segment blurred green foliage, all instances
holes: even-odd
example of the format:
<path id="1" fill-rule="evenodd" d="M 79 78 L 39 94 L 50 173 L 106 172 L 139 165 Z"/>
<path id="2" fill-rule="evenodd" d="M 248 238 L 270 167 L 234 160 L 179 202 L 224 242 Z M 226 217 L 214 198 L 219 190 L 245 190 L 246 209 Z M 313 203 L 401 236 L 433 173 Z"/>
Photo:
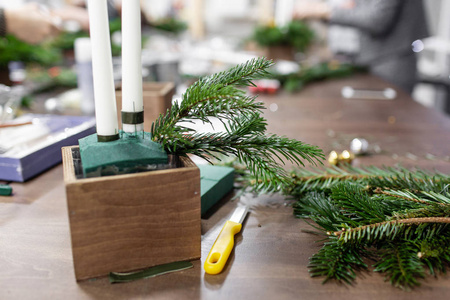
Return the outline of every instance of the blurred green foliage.
<path id="1" fill-rule="evenodd" d="M 314 38 L 314 33 L 306 23 L 299 21 L 293 21 L 282 27 L 272 26 L 260 26 L 256 27 L 251 39 L 255 41 L 258 45 L 266 47 L 269 46 L 279 46 L 277 45 L 293 46 L 296 50 L 300 51 L 304 51 L 310 45 Z"/>
<path id="2" fill-rule="evenodd" d="M 362 72 L 367 71 L 362 67 L 361 67 L 346 63 L 340 63 L 336 61 L 332 61 L 330 62 L 323 62 L 316 65 L 310 66 L 302 66 L 299 72 L 285 75 L 280 75 L 274 74 L 274 77 L 278 79 L 286 91 L 291 92 L 297 91 L 302 89 L 307 83 L 334 78 L 340 78 L 349 76 L 357 72 Z"/>
<path id="3" fill-rule="evenodd" d="M 14 61 L 20 61 L 26 63 L 36 63 L 45 66 L 52 66 L 62 61 L 62 55 L 60 49 L 52 47 L 50 43 L 45 43 L 38 45 L 32 45 L 22 41 L 12 35 L 8 35 L 0 40 L 0 67 L 7 67 L 9 62 Z"/>
<path id="4" fill-rule="evenodd" d="M 84 37 L 89 37 L 89 33 L 84 31 L 78 31 L 76 32 L 63 32 L 58 36 L 51 42 L 52 47 L 59 49 L 66 50 L 70 50 L 74 49 L 74 43 L 76 39 Z"/>
<path id="5" fill-rule="evenodd" d="M 187 25 L 186 23 L 176 19 L 177 18 L 168 17 L 170 18 L 165 18 L 158 20 L 158 22 L 153 23 L 150 25 L 157 29 L 167 32 L 172 33 L 176 35 L 181 33 L 185 31 L 187 29 Z"/>

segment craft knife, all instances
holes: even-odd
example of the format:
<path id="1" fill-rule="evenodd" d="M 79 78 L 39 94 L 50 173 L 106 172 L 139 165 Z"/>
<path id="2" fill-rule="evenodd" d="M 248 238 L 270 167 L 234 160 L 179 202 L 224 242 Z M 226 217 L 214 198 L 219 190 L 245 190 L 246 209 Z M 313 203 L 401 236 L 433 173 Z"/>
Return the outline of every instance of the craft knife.
<path id="1" fill-rule="evenodd" d="M 242 224 L 248 212 L 248 206 L 241 206 L 236 208 L 229 220 L 227 220 L 216 240 L 213 245 L 208 255 L 204 264 L 204 268 L 206 273 L 211 274 L 219 274 L 223 269 L 234 246 L 234 236 L 241 231 Z"/>

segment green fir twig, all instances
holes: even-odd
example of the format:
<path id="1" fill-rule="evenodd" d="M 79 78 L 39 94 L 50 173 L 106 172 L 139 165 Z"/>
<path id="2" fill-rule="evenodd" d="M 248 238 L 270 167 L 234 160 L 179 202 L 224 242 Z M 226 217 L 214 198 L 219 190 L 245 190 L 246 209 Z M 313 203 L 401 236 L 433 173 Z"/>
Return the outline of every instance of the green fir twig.
<path id="1" fill-rule="evenodd" d="M 253 85 L 252 80 L 269 76 L 267 70 L 273 63 L 263 58 L 257 58 L 232 68 L 226 71 L 202 78 L 187 89 L 183 95 L 181 103 L 175 103 L 167 113 L 159 117 L 152 125 L 151 131 L 153 140 L 160 143 L 168 153 L 178 155 L 194 154 L 211 162 L 214 159 L 220 159 L 220 156 L 233 156 L 248 169 L 258 184 L 253 186 L 254 190 L 265 191 L 279 191 L 283 187 L 291 183 L 289 175 L 281 165 L 287 161 L 303 167 L 306 161 L 314 165 L 321 162 L 324 157 L 322 150 L 315 146 L 310 145 L 285 137 L 266 133 L 267 122 L 262 116 L 263 102 L 256 102 L 256 97 L 247 95 L 240 87 Z M 211 117 L 217 117 L 225 126 L 225 132 L 213 133 L 199 133 L 185 126 L 186 122 L 191 122 L 199 120 L 205 123 L 211 123 Z"/>

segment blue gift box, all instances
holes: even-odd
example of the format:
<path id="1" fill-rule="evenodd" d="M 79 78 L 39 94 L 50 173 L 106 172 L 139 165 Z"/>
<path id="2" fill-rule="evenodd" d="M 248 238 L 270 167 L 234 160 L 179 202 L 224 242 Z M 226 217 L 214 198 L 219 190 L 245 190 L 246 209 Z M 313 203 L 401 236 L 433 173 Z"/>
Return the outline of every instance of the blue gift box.
<path id="1" fill-rule="evenodd" d="M 61 150 L 62 147 L 78 144 L 78 139 L 82 138 L 88 135 L 95 133 L 95 118 L 86 116 L 70 116 L 48 115 L 41 115 L 29 114 L 13 120 L 18 123 L 32 122 L 32 124 L 11 128 L 0 129 L 0 135 L 9 130 L 8 138 L 6 142 L 15 145 L 9 149 L 4 149 L 0 155 L 0 180 L 23 182 L 41 173 L 62 161 Z M 16 134 L 11 130 L 16 130 Z"/>

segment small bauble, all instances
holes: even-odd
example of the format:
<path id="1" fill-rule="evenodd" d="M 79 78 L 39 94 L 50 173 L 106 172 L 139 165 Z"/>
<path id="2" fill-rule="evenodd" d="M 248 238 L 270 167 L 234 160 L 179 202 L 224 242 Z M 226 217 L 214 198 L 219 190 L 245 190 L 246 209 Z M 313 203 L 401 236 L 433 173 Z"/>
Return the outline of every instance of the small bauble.
<path id="1" fill-rule="evenodd" d="M 350 146 L 350 150 L 353 154 L 358 155 L 362 155 L 367 153 L 369 144 L 367 140 L 362 138 L 355 138 L 351 141 Z"/>
<path id="2" fill-rule="evenodd" d="M 337 152 L 335 151 L 331 151 L 328 157 L 328 162 L 332 165 L 337 165 L 339 161 L 339 156 Z"/>

